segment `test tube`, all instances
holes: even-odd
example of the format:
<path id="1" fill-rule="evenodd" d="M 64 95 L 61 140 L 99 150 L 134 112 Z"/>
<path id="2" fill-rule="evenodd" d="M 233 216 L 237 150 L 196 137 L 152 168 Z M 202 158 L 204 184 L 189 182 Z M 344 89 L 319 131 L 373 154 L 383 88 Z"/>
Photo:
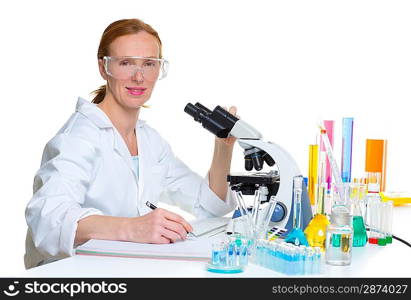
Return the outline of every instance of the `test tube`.
<path id="1" fill-rule="evenodd" d="M 317 208 L 316 210 L 317 214 L 325 214 L 325 202 L 327 187 L 326 178 L 325 173 L 326 175 L 326 153 L 323 151 L 321 151 L 319 157 L 318 178 L 317 202 L 317 204 L 316 202 Z"/>
<path id="2" fill-rule="evenodd" d="M 307 251 L 305 265 L 304 271 L 305 269 L 305 274 L 309 275 L 313 273 L 313 267 L 312 269 L 314 258 L 314 251 L 312 247 L 309 247 L 308 249 L 307 247 Z"/>
<path id="3" fill-rule="evenodd" d="M 386 171 L 387 142 L 386 140 L 366 139 L 366 152 L 365 169 L 367 176 L 367 182 L 369 187 L 378 184 L 380 189 L 378 192 L 385 191 Z"/>
<path id="4" fill-rule="evenodd" d="M 303 176 L 296 176 L 293 178 L 294 188 L 293 186 L 294 200 L 294 209 L 293 228 L 300 229 L 301 229 L 301 206 L 302 188 Z"/>
<path id="5" fill-rule="evenodd" d="M 321 248 L 319 247 L 314 247 L 314 265 L 312 270 L 314 274 L 319 274 L 321 270 Z"/>
<path id="6" fill-rule="evenodd" d="M 328 137 L 328 133 L 326 129 L 325 129 L 323 125 L 320 125 L 320 130 L 323 143 L 326 152 L 333 176 L 334 176 L 336 189 L 341 202 L 344 202 L 344 189 L 339 168 L 334 156 L 333 150 L 332 149 L 332 145 Z M 331 179 L 326 174 L 327 178 L 328 187 L 329 191 L 331 187 Z M 345 203 L 341 203 L 339 204 L 343 204 Z"/>
<path id="7" fill-rule="evenodd" d="M 269 227 L 269 223 L 274 212 L 275 208 L 277 204 L 277 200 L 275 196 L 273 194 L 270 198 L 269 202 L 267 207 L 265 207 L 258 221 L 258 225 L 256 226 L 257 236 L 257 237 L 261 237 L 263 235 L 267 232 Z"/>
<path id="8" fill-rule="evenodd" d="M 240 248 L 240 265 L 244 266 L 248 264 L 248 245 L 243 243 Z"/>
<path id="9" fill-rule="evenodd" d="M 238 191 L 236 194 L 237 205 L 238 205 L 241 216 L 246 216 L 244 217 L 247 223 L 247 232 L 246 234 L 250 236 L 254 236 L 255 234 L 255 224 L 253 223 L 252 216 L 249 214 L 243 198 L 241 192 Z"/>
<path id="10" fill-rule="evenodd" d="M 219 261 L 219 265 L 222 266 L 227 266 L 227 242 L 221 242 L 220 244 Z"/>
<path id="11" fill-rule="evenodd" d="M 212 244 L 212 248 L 211 263 L 214 265 L 219 265 L 220 261 L 219 255 L 221 246 L 220 242 L 216 243 L 214 243 Z"/>
<path id="12" fill-rule="evenodd" d="M 380 206 L 380 201 L 377 196 L 379 194 L 372 194 L 371 197 L 368 202 L 368 207 L 369 219 L 369 223 L 370 229 L 368 242 L 371 244 L 378 244 L 379 233 L 380 223 L 380 211 L 381 213 Z"/>
<path id="13" fill-rule="evenodd" d="M 227 260 L 227 265 L 231 267 L 237 265 L 236 260 L 235 242 L 232 242 L 232 241 L 228 244 L 227 255 L 228 255 Z"/>
<path id="14" fill-rule="evenodd" d="M 323 123 L 324 128 L 326 132 L 326 135 L 330 149 L 332 149 L 334 141 L 334 121 L 332 120 L 324 120 Z M 332 170 L 331 161 L 329 157 L 326 161 L 326 175 L 327 189 L 329 190 L 331 189 L 332 177 Z M 325 136 L 321 134 L 321 146 L 319 150 L 329 152 L 326 148 L 325 142 L 324 140 Z"/>
<path id="15" fill-rule="evenodd" d="M 391 201 L 387 202 L 381 202 L 380 207 L 381 210 L 380 215 L 380 229 L 379 227 L 380 235 L 378 241 L 378 245 L 383 246 L 387 244 L 388 239 L 392 240 L 391 229 L 389 225 L 391 223 L 392 225 L 392 217 L 393 203 L 394 202 Z"/>
<path id="16" fill-rule="evenodd" d="M 351 182 L 351 178 L 352 156 L 352 151 L 353 129 L 353 118 L 343 118 L 342 125 L 342 150 L 341 169 L 341 173 L 342 181 L 347 183 Z"/>
<path id="17" fill-rule="evenodd" d="M 386 244 L 391 244 L 392 242 L 392 232 L 393 212 L 393 208 L 394 202 L 390 200 L 391 201 L 388 201 L 384 202 L 384 214 L 385 226 L 384 230 L 386 235 Z"/>
<path id="18" fill-rule="evenodd" d="M 304 248 L 305 248 L 304 246 L 300 246 L 299 248 L 298 246 L 298 258 L 297 256 L 298 262 L 298 274 L 302 275 L 303 273 L 304 275 L 304 253 L 305 255 Z"/>
<path id="19" fill-rule="evenodd" d="M 308 179 L 308 193 L 311 205 L 315 205 L 316 202 L 317 204 L 317 195 L 318 173 L 318 161 L 319 159 L 318 144 L 311 144 L 313 145 L 309 145 L 309 163 L 308 174 L 309 172 Z"/>

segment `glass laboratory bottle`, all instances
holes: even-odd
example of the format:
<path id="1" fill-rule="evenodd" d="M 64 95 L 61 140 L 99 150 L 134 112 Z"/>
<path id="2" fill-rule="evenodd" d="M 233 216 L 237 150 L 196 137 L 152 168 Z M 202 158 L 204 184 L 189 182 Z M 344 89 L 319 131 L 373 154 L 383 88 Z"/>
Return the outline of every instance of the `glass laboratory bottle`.
<path id="1" fill-rule="evenodd" d="M 350 197 L 353 201 L 353 232 L 354 230 L 353 239 L 353 247 L 364 247 L 367 242 L 367 234 L 363 216 L 362 212 L 360 187 L 361 187 L 360 183 L 355 182 L 350 185 Z"/>
<path id="2" fill-rule="evenodd" d="M 351 264 L 352 248 L 353 239 L 352 218 L 350 214 L 349 209 L 345 206 L 334 206 L 331 213 L 330 221 L 330 225 L 327 226 L 326 243 L 326 251 L 325 258 L 327 264 L 334 265 L 342 266 Z"/>

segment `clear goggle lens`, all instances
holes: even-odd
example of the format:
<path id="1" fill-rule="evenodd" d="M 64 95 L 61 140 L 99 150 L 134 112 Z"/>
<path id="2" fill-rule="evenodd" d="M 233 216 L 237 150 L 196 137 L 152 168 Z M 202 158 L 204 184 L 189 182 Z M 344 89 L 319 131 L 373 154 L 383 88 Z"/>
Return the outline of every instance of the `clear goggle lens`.
<path id="1" fill-rule="evenodd" d="M 162 79 L 166 77 L 168 69 L 169 64 L 167 60 L 158 58 L 135 57 L 127 56 L 118 57 L 114 56 L 106 56 L 103 58 L 105 70 L 107 74 L 117 79 L 124 80 L 129 79 L 134 76 L 135 76 L 138 71 L 142 74 L 143 78 L 149 81 L 154 81 L 158 79 Z"/>

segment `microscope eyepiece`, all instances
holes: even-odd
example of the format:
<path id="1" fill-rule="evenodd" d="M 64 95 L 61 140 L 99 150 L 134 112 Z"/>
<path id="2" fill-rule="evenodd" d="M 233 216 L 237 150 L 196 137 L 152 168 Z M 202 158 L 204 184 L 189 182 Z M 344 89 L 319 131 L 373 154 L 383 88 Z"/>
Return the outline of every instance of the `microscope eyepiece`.
<path id="1" fill-rule="evenodd" d="M 258 171 L 260 171 L 263 167 L 263 159 L 261 155 L 261 152 L 258 152 L 251 154 L 251 157 L 254 168 Z"/>
<path id="2" fill-rule="evenodd" d="M 193 117 L 195 121 L 201 123 L 203 127 L 215 135 L 220 138 L 226 138 L 229 134 L 234 125 L 238 120 L 235 116 L 231 114 L 220 106 L 216 106 L 213 111 L 209 110 L 208 108 L 197 102 L 195 105 L 188 103 L 184 109 L 184 111 Z"/>
<path id="3" fill-rule="evenodd" d="M 193 104 L 189 103 L 188 103 L 184 109 L 184 111 L 194 118 L 195 121 L 200 121 L 199 116 L 199 109 L 194 106 Z"/>

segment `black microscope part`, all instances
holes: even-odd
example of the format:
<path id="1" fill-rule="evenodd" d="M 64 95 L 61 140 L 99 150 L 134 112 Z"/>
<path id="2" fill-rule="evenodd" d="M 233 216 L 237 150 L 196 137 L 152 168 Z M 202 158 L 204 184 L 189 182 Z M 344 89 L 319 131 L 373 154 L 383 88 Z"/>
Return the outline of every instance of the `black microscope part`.
<path id="1" fill-rule="evenodd" d="M 239 119 L 225 110 L 220 106 L 216 106 L 213 111 L 210 110 L 198 102 L 194 105 L 189 102 L 184 109 L 184 111 L 193 117 L 195 121 L 201 123 L 203 127 L 215 135 L 220 138 L 226 138 L 235 124 Z"/>
<path id="2" fill-rule="evenodd" d="M 263 155 L 262 153 L 262 156 L 264 160 L 271 168 L 272 165 L 273 167 L 275 163 L 274 159 L 267 153 L 265 151 Z"/>
<path id="3" fill-rule="evenodd" d="M 230 188 L 234 191 L 240 192 L 244 195 L 254 195 L 256 190 L 262 185 L 267 186 L 269 192 L 268 194 L 267 201 L 269 201 L 270 197 L 277 194 L 279 188 L 280 180 L 279 174 L 277 175 L 266 173 L 264 174 L 260 173 L 258 174 L 231 174 L 227 175 L 227 181 L 229 182 Z"/>
<path id="4" fill-rule="evenodd" d="M 258 152 L 251 154 L 251 156 L 254 168 L 258 171 L 260 171 L 263 167 L 263 163 L 264 163 L 263 159 L 261 155 L 261 152 Z"/>
<path id="5" fill-rule="evenodd" d="M 244 157 L 245 161 L 245 165 L 244 163 L 245 168 L 247 171 L 251 171 L 253 168 L 253 163 L 250 155 L 247 155 Z"/>

